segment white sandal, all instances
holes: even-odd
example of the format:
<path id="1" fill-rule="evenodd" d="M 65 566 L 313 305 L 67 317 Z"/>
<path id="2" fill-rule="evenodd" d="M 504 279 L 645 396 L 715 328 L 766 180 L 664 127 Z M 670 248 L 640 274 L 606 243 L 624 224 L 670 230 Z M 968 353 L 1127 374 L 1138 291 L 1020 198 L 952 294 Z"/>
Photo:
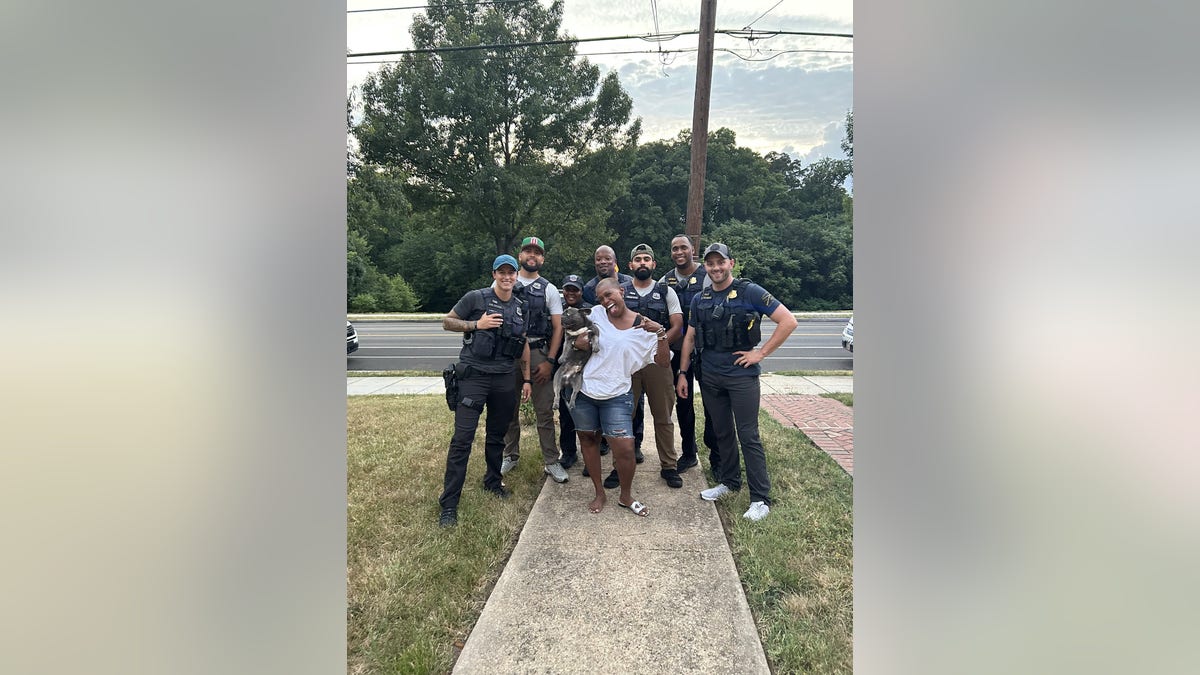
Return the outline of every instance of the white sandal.
<path id="1" fill-rule="evenodd" d="M 622 504 L 618 501 L 618 506 L 628 509 L 640 517 L 647 517 L 649 513 L 648 507 L 635 500 L 635 501 L 628 505 Z"/>

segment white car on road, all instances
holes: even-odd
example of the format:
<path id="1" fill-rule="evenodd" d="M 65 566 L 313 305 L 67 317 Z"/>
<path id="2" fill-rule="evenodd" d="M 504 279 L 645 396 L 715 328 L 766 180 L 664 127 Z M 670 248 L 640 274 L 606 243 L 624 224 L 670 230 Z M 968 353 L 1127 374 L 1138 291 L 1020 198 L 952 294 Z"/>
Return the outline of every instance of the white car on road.
<path id="1" fill-rule="evenodd" d="M 347 357 L 359 348 L 359 339 L 356 331 L 352 324 L 347 319 L 346 326 L 346 339 Z"/>
<path id="2" fill-rule="evenodd" d="M 841 343 L 843 348 L 853 353 L 854 349 L 854 333 L 853 316 L 851 316 L 842 333 Z"/>

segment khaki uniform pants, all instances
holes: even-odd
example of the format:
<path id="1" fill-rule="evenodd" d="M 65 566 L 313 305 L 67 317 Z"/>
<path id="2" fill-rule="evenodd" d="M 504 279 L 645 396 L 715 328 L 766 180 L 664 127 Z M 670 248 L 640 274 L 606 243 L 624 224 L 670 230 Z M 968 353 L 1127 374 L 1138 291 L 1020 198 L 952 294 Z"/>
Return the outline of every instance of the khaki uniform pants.
<path id="1" fill-rule="evenodd" d="M 641 397 L 643 390 L 646 394 L 648 407 L 653 418 L 655 441 L 662 469 L 673 469 L 677 467 L 678 454 L 674 448 L 674 422 L 672 416 L 673 409 L 676 399 L 672 381 L 672 368 L 650 364 L 632 375 L 632 392 L 635 403 Z"/>
<path id="2" fill-rule="evenodd" d="M 543 384 L 533 383 L 531 400 L 535 409 L 538 435 L 543 457 L 544 464 L 552 464 L 559 461 L 559 451 L 556 445 L 553 408 L 553 376 Z M 520 367 L 514 369 L 518 394 L 516 411 L 504 437 L 505 446 L 503 456 L 519 459 L 520 423 L 520 392 L 524 379 Z M 548 359 L 548 346 L 544 345 L 538 348 L 530 350 L 531 372 Z"/>

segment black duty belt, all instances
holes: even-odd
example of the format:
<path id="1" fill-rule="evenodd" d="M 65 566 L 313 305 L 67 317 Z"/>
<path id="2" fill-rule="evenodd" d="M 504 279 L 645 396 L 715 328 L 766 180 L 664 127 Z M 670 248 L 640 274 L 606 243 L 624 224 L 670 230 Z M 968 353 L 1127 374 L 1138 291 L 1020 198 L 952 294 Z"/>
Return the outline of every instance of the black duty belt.
<path id="1" fill-rule="evenodd" d="M 548 344 L 548 338 L 531 338 L 529 341 L 529 345 L 531 349 L 538 349 Z"/>

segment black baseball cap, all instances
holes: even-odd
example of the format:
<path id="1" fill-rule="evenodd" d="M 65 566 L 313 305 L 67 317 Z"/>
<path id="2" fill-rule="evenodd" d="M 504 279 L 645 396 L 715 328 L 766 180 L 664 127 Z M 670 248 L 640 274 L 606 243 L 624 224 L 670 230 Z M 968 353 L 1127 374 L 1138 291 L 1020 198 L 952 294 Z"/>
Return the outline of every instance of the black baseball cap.
<path id="1" fill-rule="evenodd" d="M 716 253 L 720 255 L 725 259 L 732 259 L 732 257 L 727 246 L 723 243 L 711 243 L 705 250 L 702 259 L 706 259 L 709 254 Z"/>
<path id="2" fill-rule="evenodd" d="M 581 290 L 583 289 L 584 284 L 579 275 L 573 274 L 567 274 L 564 278 L 560 286 L 564 288 L 568 286 L 573 286 Z"/>

